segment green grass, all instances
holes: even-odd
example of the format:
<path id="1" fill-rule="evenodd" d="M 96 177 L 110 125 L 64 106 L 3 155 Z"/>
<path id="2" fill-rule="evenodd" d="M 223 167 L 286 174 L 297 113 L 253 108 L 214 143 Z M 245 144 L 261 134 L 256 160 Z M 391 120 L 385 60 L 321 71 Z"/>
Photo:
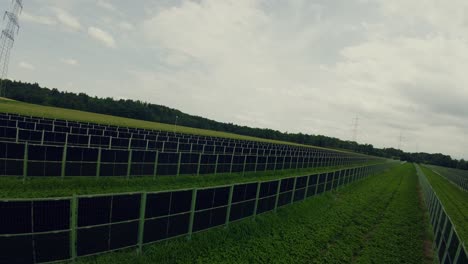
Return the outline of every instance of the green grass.
<path id="1" fill-rule="evenodd" d="M 131 127 L 167 131 L 174 132 L 174 125 L 126 118 L 94 113 L 68 109 L 31 104 L 17 101 L 0 98 L 0 112 L 7 113 L 12 113 L 31 116 L 62 119 L 66 120 L 84 122 L 88 122 L 126 127 Z M 181 126 L 177 126 L 177 132 L 182 133 L 207 136 L 227 138 L 243 140 L 247 140 L 271 143 L 312 147 L 309 145 L 305 145 L 289 142 L 247 136 L 224 132 L 209 130 L 187 127 Z M 336 150 L 343 152 L 348 152 L 350 151 Z"/>
<path id="2" fill-rule="evenodd" d="M 422 169 L 434 190 L 437 194 L 447 213 L 450 217 L 453 223 L 458 234 L 463 241 L 468 241 L 468 192 L 463 191 L 456 186 L 445 178 L 435 173 L 430 169 L 426 168 L 428 167 L 421 166 Z"/>
<path id="3" fill-rule="evenodd" d="M 134 192 L 171 190 L 178 189 L 227 185 L 235 183 L 250 182 L 303 175 L 309 175 L 315 173 L 334 170 L 341 168 L 356 167 L 357 165 L 352 166 L 302 169 L 296 170 L 289 170 L 245 173 L 245 176 L 241 173 L 192 176 L 193 175 L 146 177 L 133 177 L 129 179 L 122 177 L 66 177 L 62 179 L 61 177 L 29 177 L 23 182 L 21 178 L 11 177 L 2 177 L 0 187 L 0 198 L 14 199 L 15 198 L 37 198 L 60 197 L 68 197 L 74 195 L 81 195 Z M 372 164 L 377 164 L 375 162 L 359 165 L 360 166 Z"/>
<path id="4" fill-rule="evenodd" d="M 424 256 L 425 226 L 421 224 L 424 212 L 418 204 L 417 179 L 414 169 L 410 163 L 396 167 L 390 171 L 350 185 L 335 192 L 324 194 L 293 205 L 279 209 L 277 214 L 269 213 L 258 216 L 255 221 L 246 220 L 231 224 L 228 229 L 219 228 L 200 233 L 194 235 L 190 242 L 183 238 L 146 246 L 142 255 L 137 256 L 134 249 L 81 259 L 78 263 L 259 263 L 430 263 Z"/>

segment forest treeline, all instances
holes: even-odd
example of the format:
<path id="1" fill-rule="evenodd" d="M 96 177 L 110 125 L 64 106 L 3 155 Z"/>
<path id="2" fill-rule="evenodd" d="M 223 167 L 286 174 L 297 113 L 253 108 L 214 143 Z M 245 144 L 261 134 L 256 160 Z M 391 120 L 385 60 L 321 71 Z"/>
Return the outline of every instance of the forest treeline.
<path id="1" fill-rule="evenodd" d="M 3 84 L 6 89 L 6 97 L 11 99 L 40 105 L 60 107 L 130 118 L 164 123 L 173 124 L 177 115 L 179 125 L 197 128 L 227 132 L 243 135 L 298 143 L 323 147 L 345 149 L 365 154 L 391 158 L 399 158 L 406 161 L 432 164 L 437 165 L 468 170 L 468 161 L 452 159 L 449 155 L 422 153 L 408 153 L 392 148 L 375 148 L 370 144 L 359 144 L 355 142 L 322 135 L 312 135 L 300 133 L 290 133 L 264 128 L 254 128 L 228 123 L 219 122 L 205 118 L 184 113 L 178 110 L 164 106 L 141 101 L 129 100 L 117 100 L 110 97 L 104 98 L 93 97 L 83 93 L 72 93 L 41 87 L 36 82 L 34 84 L 5 80 Z"/>

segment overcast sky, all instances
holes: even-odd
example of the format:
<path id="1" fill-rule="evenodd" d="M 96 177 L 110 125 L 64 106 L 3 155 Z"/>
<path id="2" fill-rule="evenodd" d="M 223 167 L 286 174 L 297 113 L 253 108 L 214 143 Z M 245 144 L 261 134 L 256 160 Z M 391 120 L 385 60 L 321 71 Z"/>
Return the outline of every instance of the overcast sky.
<path id="1" fill-rule="evenodd" d="M 285 131 L 327 135 L 345 139 L 353 139 L 353 118 L 359 117 L 357 139 L 359 143 L 370 143 L 378 147 L 398 147 L 400 132 L 403 137 L 402 150 L 447 153 L 457 158 L 468 157 L 468 0 L 356 0 L 79 0 L 23 0 L 25 10 L 21 16 L 21 29 L 12 52 L 9 75 L 12 79 L 38 83 L 47 87 L 99 96 L 138 99 L 179 109 L 185 112 L 221 121 L 256 127 L 266 127 Z M 7 10 L 10 0 L 2 0 L 0 8 Z"/>

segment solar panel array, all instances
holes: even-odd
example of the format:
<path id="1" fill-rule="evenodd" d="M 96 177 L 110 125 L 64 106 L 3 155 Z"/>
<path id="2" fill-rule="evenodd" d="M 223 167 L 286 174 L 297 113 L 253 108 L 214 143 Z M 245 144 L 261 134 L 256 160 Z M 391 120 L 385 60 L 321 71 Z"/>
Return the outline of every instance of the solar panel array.
<path id="1" fill-rule="evenodd" d="M 428 209 L 431 223 L 433 230 L 435 247 L 440 263 L 459 264 L 464 264 L 468 263 L 467 251 L 464 245 L 464 242 L 457 233 L 455 226 L 450 218 L 432 187 L 418 165 L 415 165 L 418 172 L 419 181 L 423 190 L 425 202 Z"/>
<path id="2" fill-rule="evenodd" d="M 0 263 L 39 263 L 74 259 L 78 257 L 92 255 L 114 250 L 132 247 L 141 249 L 143 245 L 181 236 L 190 236 L 194 233 L 220 226 L 224 226 L 231 222 L 262 214 L 324 192 L 337 189 L 343 186 L 379 172 L 395 164 L 394 162 L 339 170 L 318 174 L 286 178 L 278 180 L 255 182 L 213 187 L 198 189 L 135 193 L 82 196 L 54 199 L 18 200 L 0 200 L 0 250 Z"/>
<path id="3" fill-rule="evenodd" d="M 468 191 L 468 171 L 464 170 L 450 168 L 437 166 L 428 165 L 424 165 L 428 167 L 436 173 L 443 177 L 444 177 L 462 190 L 467 191 Z"/>
<path id="4" fill-rule="evenodd" d="M 358 154 L 307 147 L 191 135 L 143 129 L 75 122 L 70 121 L 23 116 L 12 114 L 0 114 L 0 176 L 35 177 L 54 176 L 61 177 L 88 176 L 86 177 L 117 176 L 129 177 L 134 176 L 192 175 L 208 174 L 254 172 L 362 164 L 378 158 Z"/>

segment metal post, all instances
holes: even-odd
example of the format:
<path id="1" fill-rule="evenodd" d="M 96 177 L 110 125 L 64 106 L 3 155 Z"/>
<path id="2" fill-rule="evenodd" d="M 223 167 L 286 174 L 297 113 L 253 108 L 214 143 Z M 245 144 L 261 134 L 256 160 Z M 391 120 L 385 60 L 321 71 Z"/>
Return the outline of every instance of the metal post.
<path id="1" fill-rule="evenodd" d="M 144 192 L 141 194 L 140 211 L 139 225 L 138 234 L 138 245 L 137 254 L 141 254 L 142 252 L 143 242 L 144 234 L 145 218 L 146 210 L 147 194 L 148 193 Z"/>
<path id="2" fill-rule="evenodd" d="M 310 177 L 312 176 L 309 176 L 311 175 L 307 176 L 306 185 L 305 189 L 304 200 L 307 199 L 308 195 L 307 197 L 308 193 L 309 185 Z"/>
<path id="3" fill-rule="evenodd" d="M 246 164 L 247 158 L 247 154 L 245 157 L 244 155 L 243 169 L 242 176 L 246 175 L 245 174 Z"/>
<path id="4" fill-rule="evenodd" d="M 74 194 L 70 201 L 70 232 L 71 230 L 70 239 L 70 255 L 73 262 L 74 262 L 77 257 L 77 234 L 78 214 L 78 203 L 79 201 L 77 196 L 75 195 Z"/>
<path id="5" fill-rule="evenodd" d="M 216 154 L 216 158 L 215 165 L 214 173 L 216 176 L 218 169 L 219 155 L 220 154 Z"/>
<path id="6" fill-rule="evenodd" d="M 179 176 L 180 175 L 180 171 L 181 163 L 182 154 L 183 153 L 179 152 L 178 162 L 177 171 L 177 175 L 175 176 Z"/>
<path id="7" fill-rule="evenodd" d="M 133 150 L 130 150 L 128 155 L 127 172 L 127 179 L 129 178 L 131 173 L 132 159 Z"/>
<path id="8" fill-rule="evenodd" d="M 278 211 L 277 210 L 279 199 L 280 191 L 281 183 L 281 179 L 280 181 L 279 179 L 277 188 L 276 192 L 275 201 L 274 212 Z"/>
<path id="9" fill-rule="evenodd" d="M 461 254 L 461 251 L 464 250 L 463 247 L 463 243 L 459 243 L 457 250 L 455 254 L 455 256 L 453 260 L 453 263 L 460 263 L 462 262 L 458 260 Z"/>
<path id="10" fill-rule="evenodd" d="M 233 163 L 234 157 L 234 151 L 231 157 L 230 168 L 230 174 L 232 174 Z"/>
<path id="11" fill-rule="evenodd" d="M 187 240 L 190 240 L 193 232 L 193 227 L 195 212 L 196 201 L 197 193 L 197 189 L 193 189 L 192 192 L 192 197 L 190 214 L 189 227 L 187 238 Z"/>
<path id="12" fill-rule="evenodd" d="M 64 178 L 65 174 L 66 163 L 67 157 L 67 145 L 64 145 L 63 149 L 62 158 L 61 171 L 61 175 L 62 179 Z"/>
<path id="13" fill-rule="evenodd" d="M 199 158 L 197 168 L 197 176 L 201 175 L 200 174 L 200 169 L 201 163 L 202 155 L 203 154 L 199 153 Z"/>
<path id="14" fill-rule="evenodd" d="M 297 178 L 299 177 L 295 177 L 294 180 L 293 189 L 291 197 L 290 204 L 291 204 L 293 203 L 296 190 Z"/>
<path id="15" fill-rule="evenodd" d="M 316 186 L 314 195 L 317 195 L 318 191 L 320 176 L 322 174 L 317 174 Z"/>
<path id="16" fill-rule="evenodd" d="M 257 153 L 255 161 L 254 173 L 258 172 L 257 171 L 258 159 L 258 151 L 257 149 Z"/>
<path id="17" fill-rule="evenodd" d="M 440 261 L 442 262 L 440 263 L 445 263 L 445 261 L 447 257 L 448 253 L 448 249 L 449 249 L 451 243 L 452 237 L 454 234 L 456 237 L 455 231 L 454 233 L 453 227 L 452 227 L 449 232 L 449 237 L 447 241 L 446 247 L 444 252 L 443 257 Z M 443 238 L 444 237 L 440 238 L 443 239 Z M 449 221 L 451 220 L 446 220 Z M 442 235 L 443 237 L 443 234 Z"/>
<path id="18" fill-rule="evenodd" d="M 101 162 L 102 150 L 100 146 L 98 149 L 98 150 L 97 166 L 96 167 L 96 177 L 98 178 L 100 176 Z"/>
<path id="19" fill-rule="evenodd" d="M 156 151 L 155 161 L 153 171 L 153 179 L 155 179 L 157 175 L 157 169 L 158 163 L 159 151 Z"/>
<path id="20" fill-rule="evenodd" d="M 23 182 L 25 181 L 27 176 L 28 170 L 28 142 L 25 142 L 24 150 L 23 165 Z"/>
<path id="21" fill-rule="evenodd" d="M 260 192 L 261 182 L 258 182 L 256 193 L 255 205 L 254 207 L 253 218 L 252 218 L 254 221 L 257 214 L 258 205 Z"/>
<path id="22" fill-rule="evenodd" d="M 325 180 L 324 189 L 324 193 L 326 191 L 328 184 L 328 180 L 330 173 L 328 172 L 324 175 L 326 175 Z"/>
<path id="23" fill-rule="evenodd" d="M 227 228 L 229 224 L 231 209 L 232 204 L 232 200 L 234 189 L 234 185 L 231 185 L 229 191 L 228 205 L 227 210 L 225 223 L 225 227 Z"/>
<path id="24" fill-rule="evenodd" d="M 279 157 L 275 156 L 275 163 L 273 171 L 274 173 L 276 171 L 277 159 Z"/>

